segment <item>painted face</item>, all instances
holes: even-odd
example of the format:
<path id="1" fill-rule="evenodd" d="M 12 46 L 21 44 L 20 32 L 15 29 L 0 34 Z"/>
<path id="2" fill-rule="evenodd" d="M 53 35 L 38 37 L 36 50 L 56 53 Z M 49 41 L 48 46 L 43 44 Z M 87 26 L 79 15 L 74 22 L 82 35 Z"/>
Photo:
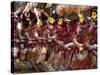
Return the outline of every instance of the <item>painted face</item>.
<path id="1" fill-rule="evenodd" d="M 83 15 L 81 14 L 79 15 L 80 19 L 79 18 L 80 23 L 83 23 L 84 21 L 85 20 Z"/>
<path id="2" fill-rule="evenodd" d="M 92 12 L 92 14 L 91 18 L 96 19 L 97 15 L 96 12 Z"/>
<path id="3" fill-rule="evenodd" d="M 54 18 L 50 17 L 49 19 L 49 23 L 53 24 L 55 22 Z"/>
<path id="4" fill-rule="evenodd" d="M 58 19 L 58 24 L 61 25 L 62 25 L 63 21 L 62 19 Z"/>

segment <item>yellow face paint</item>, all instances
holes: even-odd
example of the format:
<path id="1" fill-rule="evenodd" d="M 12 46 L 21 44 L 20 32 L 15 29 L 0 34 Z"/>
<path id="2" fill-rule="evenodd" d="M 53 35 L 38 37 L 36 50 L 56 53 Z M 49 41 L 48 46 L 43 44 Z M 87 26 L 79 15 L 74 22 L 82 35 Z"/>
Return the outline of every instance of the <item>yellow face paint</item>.
<path id="1" fill-rule="evenodd" d="M 94 19 L 96 19 L 97 15 L 96 12 L 92 12 L 92 16 L 90 16 Z"/>
<path id="2" fill-rule="evenodd" d="M 58 19 L 58 24 L 61 25 L 62 25 L 63 20 L 62 19 Z"/>
<path id="3" fill-rule="evenodd" d="M 79 18 L 80 23 L 83 23 L 85 19 L 84 18 L 82 14 L 80 14 L 80 20 Z"/>
<path id="4" fill-rule="evenodd" d="M 50 16 L 49 21 L 52 25 L 53 24 L 55 20 L 51 17 Z"/>

